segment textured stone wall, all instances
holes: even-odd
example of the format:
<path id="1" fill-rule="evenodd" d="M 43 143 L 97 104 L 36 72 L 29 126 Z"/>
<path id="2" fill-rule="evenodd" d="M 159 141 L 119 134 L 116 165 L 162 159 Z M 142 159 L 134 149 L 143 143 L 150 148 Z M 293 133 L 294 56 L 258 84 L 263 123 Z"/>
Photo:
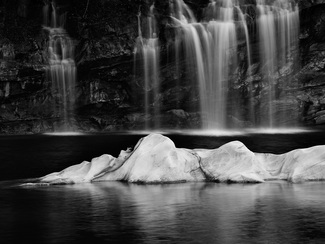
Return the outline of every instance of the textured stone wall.
<path id="1" fill-rule="evenodd" d="M 145 117 L 143 111 L 143 101 L 144 93 L 142 76 L 134 76 L 134 61 L 133 54 L 135 42 L 138 35 L 137 22 L 137 15 L 140 9 L 142 14 L 146 16 L 150 4 L 143 0 L 103 0 L 99 1 L 73 0 L 65 1 L 57 1 L 60 13 L 67 13 L 66 31 L 75 42 L 75 58 L 78 70 L 77 79 L 77 100 L 74 117 L 70 122 L 70 129 L 84 131 L 108 131 L 124 129 L 142 129 L 145 120 L 154 119 Z M 42 16 L 43 0 L 1 0 L 0 5 L 0 133 L 38 133 L 62 128 L 62 119 L 55 111 L 54 96 L 51 87 L 51 80 L 45 75 L 48 64 L 48 32 L 44 29 Z M 283 121 L 283 124 L 319 125 L 325 122 L 325 1 L 299 0 L 301 20 L 300 47 L 300 71 L 292 75 L 291 84 L 281 83 L 279 90 L 280 98 L 278 104 L 280 110 L 288 111 L 288 121 Z M 168 1 L 158 0 L 155 5 L 158 13 L 157 18 L 159 25 L 159 37 L 161 45 L 161 70 L 162 84 L 161 95 L 153 102 L 162 104 L 162 126 L 172 128 L 198 128 L 200 124 L 200 115 L 195 108 L 199 106 L 196 88 L 189 80 L 194 77 L 187 77 L 185 69 L 181 71 L 180 77 L 176 77 L 176 70 L 172 57 L 171 48 L 173 40 L 173 32 L 169 26 Z M 257 84 L 256 89 L 264 89 L 258 72 L 259 66 L 258 62 L 254 62 L 255 72 L 250 78 L 245 76 L 246 67 L 243 60 L 242 68 L 232 82 L 233 95 L 239 94 L 240 104 L 245 104 L 245 88 L 251 82 Z M 209 1 L 186 1 L 199 17 L 202 13 L 202 9 Z M 232 120 L 235 126 L 249 126 L 249 121 L 240 121 L 234 116 Z M 253 6 L 254 1 L 247 0 L 245 4 Z M 239 51 L 245 53 L 245 46 L 240 46 Z M 259 116 L 263 116 L 262 110 Z"/>

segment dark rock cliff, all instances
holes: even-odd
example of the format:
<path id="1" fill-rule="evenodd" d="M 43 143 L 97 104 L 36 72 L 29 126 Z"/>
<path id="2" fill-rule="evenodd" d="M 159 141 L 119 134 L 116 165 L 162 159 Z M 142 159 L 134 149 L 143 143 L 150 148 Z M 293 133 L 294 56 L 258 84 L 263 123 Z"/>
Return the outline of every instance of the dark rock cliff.
<path id="1" fill-rule="evenodd" d="M 80 0 L 57 1 L 58 13 L 67 13 L 65 29 L 75 43 L 75 60 L 77 67 L 76 104 L 68 126 L 71 130 L 82 131 L 111 131 L 129 129 L 142 129 L 145 120 L 151 121 L 155 118 L 146 117 L 143 110 L 143 100 L 144 94 L 143 77 L 135 72 L 134 57 L 133 53 L 138 33 L 137 16 L 140 10 L 143 17 L 147 16 L 151 3 L 144 0 L 102 0 L 98 1 Z M 51 79 L 46 75 L 49 63 L 48 43 L 49 39 L 47 30 L 43 28 L 44 23 L 42 11 L 44 4 L 44 0 L 0 0 L 0 133 L 37 133 L 58 130 L 63 127 L 63 120 L 55 109 L 55 95 L 51 87 Z M 300 66 L 299 71 L 289 75 L 292 83 L 279 82 L 278 111 L 284 111 L 287 115 L 282 125 L 314 125 L 325 124 L 325 1 L 300 0 L 300 60 L 295 60 Z M 159 29 L 161 65 L 161 94 L 152 102 L 151 107 L 161 103 L 161 126 L 167 128 L 200 128 L 200 116 L 198 112 L 199 100 L 195 86 L 190 82 L 185 69 L 177 74 L 172 52 L 173 32 L 170 26 L 168 1 L 157 0 L 155 4 Z M 262 96 L 263 85 L 257 71 L 251 77 L 246 76 L 247 66 L 243 60 L 236 78 L 232 80 L 231 94 L 238 97 L 238 102 L 242 107 L 241 112 L 245 113 L 247 83 L 255 83 L 255 97 Z M 209 0 L 185 1 L 200 19 L 203 10 Z M 230 121 L 235 126 L 249 126 L 249 121 L 236 119 L 236 114 L 232 114 Z M 245 46 L 239 46 L 239 52 L 245 53 Z M 253 67 L 258 70 L 259 65 L 256 58 Z M 257 111 L 257 117 L 263 117 L 263 111 Z M 256 2 L 247 0 L 246 5 Z M 280 73 L 279 80 L 283 77 Z"/>

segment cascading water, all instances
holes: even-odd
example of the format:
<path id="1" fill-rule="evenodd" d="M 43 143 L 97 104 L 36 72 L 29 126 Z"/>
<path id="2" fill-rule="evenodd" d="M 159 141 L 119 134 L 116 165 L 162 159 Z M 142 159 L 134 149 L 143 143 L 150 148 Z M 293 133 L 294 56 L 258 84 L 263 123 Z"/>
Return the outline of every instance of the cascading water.
<path id="1" fill-rule="evenodd" d="M 294 0 L 256 0 L 256 8 L 252 6 L 251 1 L 227 0 L 211 0 L 203 12 L 202 20 L 198 21 L 189 7 L 181 0 L 173 0 L 169 2 L 172 24 L 175 31 L 174 43 L 175 57 L 175 78 L 180 86 L 180 79 L 191 83 L 190 87 L 197 87 L 197 91 L 190 94 L 199 95 L 202 129 L 224 129 L 246 125 L 246 121 L 251 127 L 256 126 L 271 127 L 278 126 L 274 120 L 284 121 L 287 103 L 280 92 L 289 85 L 296 67 L 298 56 L 299 10 Z M 155 116 L 154 127 L 146 121 L 146 128 L 159 128 L 160 107 L 157 102 L 159 95 L 159 51 L 154 12 L 154 7 L 152 4 L 147 18 L 141 18 L 141 12 L 138 16 L 139 34 L 135 51 L 135 56 L 141 57 L 143 64 L 143 70 L 145 97 L 145 113 L 147 118 Z M 256 22 L 258 38 L 255 38 L 255 27 L 253 23 L 255 14 L 248 21 L 251 11 L 256 11 Z M 258 41 L 259 45 L 251 45 L 252 40 Z M 255 53 L 261 53 L 257 59 Z M 144 35 L 142 29 L 146 29 L 146 33 Z M 258 77 L 262 77 L 261 83 Z"/>
<path id="2" fill-rule="evenodd" d="M 275 107 L 275 103 L 277 98 L 277 77 L 280 69 L 293 69 L 295 61 L 297 63 L 297 57 L 299 25 L 299 12 L 298 5 L 291 1 L 285 0 L 276 0 L 269 4 L 264 0 L 257 0 L 258 20 L 257 19 L 260 45 L 260 51 L 262 70 L 265 82 L 268 87 L 267 101 L 263 103 L 268 104 L 268 116 L 263 124 L 268 127 L 273 127 L 277 125 L 275 119 L 275 114 L 277 111 Z"/>
<path id="3" fill-rule="evenodd" d="M 159 114 L 160 116 L 159 95 L 160 86 L 159 79 L 159 48 L 158 35 L 156 21 L 154 14 L 154 4 L 150 8 L 150 12 L 143 25 L 145 30 L 143 34 L 141 23 L 141 13 L 139 10 L 138 19 L 138 31 L 139 35 L 137 40 L 136 47 L 134 53 L 135 57 L 139 55 L 143 63 L 142 63 L 144 79 L 145 101 L 144 100 L 145 120 L 145 129 L 158 129 L 160 126 L 160 121 Z M 148 121 L 151 116 L 155 117 L 154 118 L 154 123 L 152 126 Z M 154 104 L 154 108 L 152 113 L 151 104 Z"/>
<path id="4" fill-rule="evenodd" d="M 175 38 L 181 39 L 185 46 L 185 50 L 189 65 L 195 67 L 195 69 L 188 68 L 196 73 L 196 77 L 199 87 L 201 112 L 202 114 L 202 126 L 206 129 L 218 129 L 227 127 L 227 114 L 229 75 L 235 73 L 237 68 L 237 29 L 234 17 L 235 12 L 240 16 L 241 20 L 239 27 L 243 29 L 247 46 L 247 54 L 250 64 L 250 48 L 248 32 L 244 15 L 237 3 L 230 0 L 219 0 L 211 1 L 205 12 L 205 17 L 203 22 L 197 22 L 194 15 L 185 3 L 181 0 L 176 0 L 171 4 L 172 15 L 175 25 L 183 30 L 176 32 L 182 35 Z M 236 107 L 231 108 L 236 110 Z"/>
<path id="5" fill-rule="evenodd" d="M 49 44 L 48 48 L 49 58 L 49 67 L 48 78 L 52 83 L 52 89 L 55 100 L 55 110 L 58 116 L 60 116 L 63 120 L 64 126 L 60 129 L 67 130 L 69 126 L 69 121 L 72 117 L 75 99 L 76 68 L 74 60 L 74 44 L 64 28 L 65 18 L 64 14 L 60 16 L 57 13 L 55 2 L 45 4 L 43 9 L 44 21 L 44 27 L 49 33 Z"/>

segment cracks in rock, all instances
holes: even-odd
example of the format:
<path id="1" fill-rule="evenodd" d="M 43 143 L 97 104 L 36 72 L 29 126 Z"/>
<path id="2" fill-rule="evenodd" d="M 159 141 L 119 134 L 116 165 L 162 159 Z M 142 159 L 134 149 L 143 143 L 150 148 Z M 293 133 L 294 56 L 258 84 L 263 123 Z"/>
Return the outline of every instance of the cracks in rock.
<path id="1" fill-rule="evenodd" d="M 189 152 L 194 156 L 197 158 L 198 162 L 198 168 L 194 169 L 189 171 L 190 174 L 194 172 L 199 169 L 202 173 L 204 176 L 206 180 L 210 181 L 214 181 L 217 179 L 214 179 L 210 176 L 205 171 L 202 166 L 202 159 L 195 151 L 191 150 Z"/>

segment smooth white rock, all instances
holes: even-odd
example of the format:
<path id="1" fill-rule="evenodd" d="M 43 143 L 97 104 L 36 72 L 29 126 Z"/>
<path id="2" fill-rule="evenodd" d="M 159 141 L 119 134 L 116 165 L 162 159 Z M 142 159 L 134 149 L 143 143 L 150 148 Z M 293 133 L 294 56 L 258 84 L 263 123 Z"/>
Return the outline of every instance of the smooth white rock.
<path id="1" fill-rule="evenodd" d="M 210 150 L 195 150 L 201 158 L 200 164 L 201 168 L 209 180 L 224 182 L 230 181 L 233 182 L 264 182 L 264 178 L 271 176 L 269 174 L 262 166 L 256 158 L 254 153 L 249 150 L 244 144 L 238 141 L 232 141 L 216 149 Z"/>
<path id="2" fill-rule="evenodd" d="M 271 177 L 264 179 L 267 180 L 278 179 L 287 180 L 293 182 L 312 181 L 321 180 L 325 180 L 325 146 L 324 145 L 320 146 L 316 146 L 304 149 L 297 149 L 281 155 L 267 154 L 256 153 L 256 157 L 263 167 L 270 173 Z"/>
<path id="3" fill-rule="evenodd" d="M 122 151 L 117 159 L 106 154 L 94 159 L 90 162 L 85 161 L 80 164 L 69 167 L 60 172 L 50 174 L 41 178 L 41 182 L 49 182 L 55 184 L 88 182 L 93 181 L 126 181 L 131 182 L 154 183 L 180 182 L 185 181 L 203 181 L 205 178 L 199 166 L 199 157 L 193 151 L 185 149 L 178 149 L 170 139 L 159 134 L 152 134 L 140 140 L 135 147 L 133 152 Z"/>
<path id="4" fill-rule="evenodd" d="M 103 181 L 122 180 L 130 182 L 159 183 L 189 181 L 201 181 L 205 179 L 199 165 L 199 157 L 191 150 L 176 148 L 174 143 L 168 138 L 159 134 L 150 134 L 139 141 L 131 155 L 118 170 L 106 174 L 94 180 L 97 181 Z"/>
<path id="5" fill-rule="evenodd" d="M 91 162 L 85 161 L 79 164 L 71 166 L 67 168 L 60 172 L 52 173 L 41 178 L 41 182 L 49 182 L 53 184 L 64 184 L 75 183 L 88 182 L 92 181 L 96 177 L 98 177 L 111 171 L 114 171 L 122 165 L 126 158 L 130 155 L 130 151 L 124 151 L 122 150 L 118 158 L 112 156 L 107 154 L 92 159 Z"/>
<path id="6" fill-rule="evenodd" d="M 242 143 L 238 141 L 233 141 L 213 150 L 203 149 L 182 149 L 176 148 L 174 143 L 168 138 L 159 134 L 151 134 L 139 140 L 132 153 L 130 150 L 122 151 L 117 158 L 107 154 L 101 156 L 93 159 L 89 162 L 85 161 L 79 164 L 71 166 L 60 172 L 53 173 L 40 178 L 41 183 L 59 184 L 76 183 L 98 181 L 121 181 L 151 183 L 159 183 L 210 180 L 224 182 L 228 181 L 237 182 L 263 182 L 266 180 L 287 180 L 293 182 L 301 182 L 307 180 L 325 180 L 325 146 L 319 146 L 303 149 L 298 149 L 281 155 L 257 153 L 253 153 Z"/>

